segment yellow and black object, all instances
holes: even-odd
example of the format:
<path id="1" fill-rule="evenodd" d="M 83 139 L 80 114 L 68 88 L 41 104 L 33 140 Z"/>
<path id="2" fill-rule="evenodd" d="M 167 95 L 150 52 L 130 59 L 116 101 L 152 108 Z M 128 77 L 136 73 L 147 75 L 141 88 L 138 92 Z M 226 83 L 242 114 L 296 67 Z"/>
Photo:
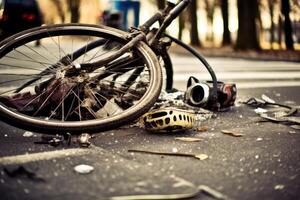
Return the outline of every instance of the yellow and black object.
<path id="1" fill-rule="evenodd" d="M 190 129 L 192 129 L 196 120 L 196 116 L 194 111 L 190 110 L 184 110 L 173 107 L 169 107 L 165 108 L 161 108 L 153 110 L 149 112 L 142 116 L 142 122 L 146 130 L 153 132 L 175 132 L 182 131 Z"/>

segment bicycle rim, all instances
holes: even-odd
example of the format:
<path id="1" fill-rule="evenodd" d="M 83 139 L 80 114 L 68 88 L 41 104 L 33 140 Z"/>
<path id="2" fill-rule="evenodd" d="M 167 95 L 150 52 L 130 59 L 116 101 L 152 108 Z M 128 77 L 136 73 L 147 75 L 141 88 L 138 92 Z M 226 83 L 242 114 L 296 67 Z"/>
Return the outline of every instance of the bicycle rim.
<path id="1" fill-rule="evenodd" d="M 102 66 L 91 72 L 80 70 L 74 72 L 69 68 L 85 63 L 92 63 L 108 56 L 120 49 L 127 42 L 124 36 L 126 33 L 112 28 L 87 25 L 57 25 L 38 28 L 20 33 L 4 41 L 0 45 L 0 116 L 2 120 L 18 127 L 30 130 L 54 134 L 58 131 L 75 133 L 86 132 L 96 132 L 118 127 L 136 119 L 150 109 L 156 100 L 160 92 L 162 79 L 160 67 L 155 55 L 145 43 L 139 42 L 130 52 L 126 53 L 120 58 L 106 66 Z"/>

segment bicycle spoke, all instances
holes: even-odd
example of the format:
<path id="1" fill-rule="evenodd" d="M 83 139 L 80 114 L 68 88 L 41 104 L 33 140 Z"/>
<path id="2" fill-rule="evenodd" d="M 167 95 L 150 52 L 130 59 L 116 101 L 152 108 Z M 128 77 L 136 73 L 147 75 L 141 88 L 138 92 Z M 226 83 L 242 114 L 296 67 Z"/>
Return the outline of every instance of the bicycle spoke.
<path id="1" fill-rule="evenodd" d="M 73 90 L 73 88 L 76 86 L 73 86 L 67 94 L 63 97 L 61 101 L 53 111 L 49 117 L 49 119 L 51 119 L 53 115 L 58 109 L 61 105 L 63 105 L 66 98 L 70 95 Z M 62 118 L 63 116 L 65 114 L 62 114 Z"/>
<path id="2" fill-rule="evenodd" d="M 105 100 L 107 101 L 105 102 L 108 102 L 114 106 L 120 107 L 117 105 L 117 104 L 112 102 L 104 96 L 97 92 L 95 94 L 99 95 L 101 97 Z M 110 112 L 106 111 L 108 116 L 109 116 L 109 113 Z M 103 108 L 104 108 L 104 107 L 103 106 Z"/>
<path id="3" fill-rule="evenodd" d="M 28 62 L 32 62 L 37 63 L 35 62 L 34 61 L 25 59 L 13 57 L 14 56 L 5 56 L 5 58 L 7 58 L 19 61 Z M 46 65 L 51 65 L 51 63 L 44 62 L 40 62 Z"/>
<path id="4" fill-rule="evenodd" d="M 135 84 L 139 84 L 141 82 L 139 81 L 133 81 L 133 84 L 131 85 L 123 84 L 127 82 L 125 81 L 115 81 L 103 80 L 104 82 L 118 84 L 120 86 L 131 86 Z"/>
<path id="5" fill-rule="evenodd" d="M 40 94 L 33 99 L 24 106 L 23 105 L 22 109 L 19 110 L 23 110 L 36 100 L 46 93 L 48 91 L 46 90 L 44 91 L 42 91 L 44 92 Z"/>
<path id="6" fill-rule="evenodd" d="M 32 77 L 33 76 L 34 77 L 35 75 L 35 77 L 39 74 L 24 74 L 14 73 L 16 74 L 8 73 L 2 73 L 4 74 L 0 74 L 0 76 L 28 76 Z"/>
<path id="7" fill-rule="evenodd" d="M 36 112 L 32 115 L 35 116 L 36 116 L 36 115 L 42 108 L 54 93 L 58 87 L 59 87 L 63 84 L 58 84 L 60 85 L 57 85 L 49 95 L 43 102 Z"/>
<path id="8" fill-rule="evenodd" d="M 88 44 L 90 40 L 90 36 L 89 35 L 88 40 L 85 46 L 84 54 L 82 60 L 82 62 L 83 64 L 86 56 Z"/>
<path id="9" fill-rule="evenodd" d="M 59 44 L 53 39 L 53 35 L 52 37 L 49 32 L 47 32 L 49 36 L 54 43 L 58 48 L 59 52 L 59 60 L 61 60 L 61 58 L 62 58 L 60 54 L 61 54 L 62 51 L 65 57 L 66 56 L 68 61 L 70 62 L 68 63 L 72 65 L 73 63 L 69 58 L 62 48 L 61 48 L 60 44 Z M 59 39 L 59 36 L 58 37 Z"/>
<path id="10" fill-rule="evenodd" d="M 86 62 L 90 63 L 95 57 L 96 59 L 96 57 L 101 50 L 104 50 L 102 46 L 101 45 L 101 49 L 99 46 L 97 52 L 91 57 L 93 58 L 91 58 Z M 104 47 L 109 41 L 109 40 L 103 45 Z"/>
<path id="11" fill-rule="evenodd" d="M 14 82 L 27 80 L 33 78 L 31 77 L 29 78 L 16 79 L 7 81 L 0 82 L 0 85 L 3 85 L 7 83 L 11 83 Z"/>
<path id="12" fill-rule="evenodd" d="M 112 51 L 116 50 L 118 47 L 113 47 L 115 48 L 111 49 L 110 50 L 103 53 L 95 57 L 94 59 L 96 59 L 104 56 L 105 54 L 112 53 Z M 93 60 L 89 60 L 88 62 L 92 61 Z"/>
<path id="13" fill-rule="evenodd" d="M 44 64 L 30 57 L 24 53 L 23 53 L 18 50 L 15 49 L 13 50 L 24 56 L 30 59 L 35 62 L 40 64 L 41 65 L 47 68 L 48 67 Z"/>
<path id="14" fill-rule="evenodd" d="M 32 70 L 39 71 L 39 72 L 43 71 L 43 70 L 30 67 L 18 66 L 18 65 L 4 64 L 0 63 L 1 66 L 6 67 L 10 67 L 22 69 Z"/>
<path id="15" fill-rule="evenodd" d="M 45 50 L 47 51 L 45 52 L 47 52 L 51 55 L 57 60 L 61 60 L 51 51 L 49 51 L 49 49 L 42 44 L 41 43 L 41 47 Z M 61 62 L 60 64 L 62 64 Z"/>
<path id="16" fill-rule="evenodd" d="M 43 55 L 32 48 L 25 44 L 24 46 L 26 47 L 41 57 L 46 60 L 50 62 L 51 62 L 48 58 Z"/>
<path id="17" fill-rule="evenodd" d="M 68 118 L 74 105 L 76 98 L 73 94 L 73 98 L 70 106 L 67 114 L 65 118 L 64 119 L 65 122 Z"/>
<path id="18" fill-rule="evenodd" d="M 92 94 L 98 103 L 101 107 L 103 110 L 104 108 L 105 113 L 106 111 L 107 116 L 109 116 L 109 112 L 106 110 L 104 106 L 98 98 L 96 97 L 95 92 L 94 93 L 91 89 Z"/>
<path id="19" fill-rule="evenodd" d="M 72 92 L 77 98 L 79 102 L 79 112 L 80 122 L 82 120 L 81 111 L 81 103 L 83 103 L 83 102 L 79 97 L 73 90 Z M 93 115 L 94 118 L 97 119 L 97 117 L 94 111 L 87 107 L 86 108 L 89 112 L 92 116 Z"/>

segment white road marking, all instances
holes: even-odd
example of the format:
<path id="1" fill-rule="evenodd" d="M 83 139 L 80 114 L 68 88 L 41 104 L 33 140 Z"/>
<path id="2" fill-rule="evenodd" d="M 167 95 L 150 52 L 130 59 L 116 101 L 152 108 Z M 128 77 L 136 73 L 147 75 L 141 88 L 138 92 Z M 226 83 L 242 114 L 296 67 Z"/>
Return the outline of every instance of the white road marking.
<path id="1" fill-rule="evenodd" d="M 300 81 L 300 71 L 295 71 L 293 72 L 217 72 L 216 74 L 218 79 L 223 80 L 255 80 L 259 79 L 268 80 L 279 80 L 288 79 L 290 80 L 295 79 L 299 79 Z M 174 80 L 177 81 L 187 80 L 189 76 L 193 75 L 203 80 L 210 80 L 210 75 L 207 73 L 184 73 L 176 74 L 176 71 L 174 74 Z"/>
<path id="2" fill-rule="evenodd" d="M 35 153 L 29 154 L 20 155 L 3 157 L 0 158 L 0 165 L 20 164 L 39 161 L 44 160 L 49 160 L 57 158 L 62 158 L 72 156 L 78 156 L 90 154 L 93 151 L 90 149 L 82 149 L 76 148 L 78 149 L 68 149 L 52 151 Z"/>
<path id="3" fill-rule="evenodd" d="M 218 80 L 226 82 L 234 82 L 239 89 L 248 88 L 263 88 L 286 87 L 300 86 L 300 64 L 295 62 L 260 61 L 239 59 L 221 58 L 208 58 L 208 61 L 213 68 L 217 76 Z M 212 79 L 204 67 L 198 60 L 191 57 L 183 56 L 173 56 L 174 72 L 174 87 L 185 91 L 187 81 L 190 76 L 194 76 L 203 81 Z"/>

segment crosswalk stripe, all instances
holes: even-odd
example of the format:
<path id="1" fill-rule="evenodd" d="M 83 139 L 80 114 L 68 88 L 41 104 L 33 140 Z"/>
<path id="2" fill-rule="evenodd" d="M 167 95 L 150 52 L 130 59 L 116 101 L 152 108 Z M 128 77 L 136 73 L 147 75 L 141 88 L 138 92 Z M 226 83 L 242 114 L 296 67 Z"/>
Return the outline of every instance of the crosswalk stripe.
<path id="1" fill-rule="evenodd" d="M 219 80 L 255 80 L 259 79 L 268 80 L 291 80 L 300 79 L 300 72 L 299 72 L 293 71 L 295 72 L 271 72 L 273 73 L 265 72 L 219 72 L 216 74 Z M 174 79 L 175 81 L 186 80 L 191 74 L 192 73 L 178 73 L 177 75 L 175 71 L 174 75 Z M 197 74 L 193 74 L 195 76 L 199 78 L 200 79 L 209 80 L 211 76 L 207 73 L 199 73 Z"/>
<path id="2" fill-rule="evenodd" d="M 218 80 L 226 82 L 232 82 L 236 83 L 238 88 L 254 88 L 277 87 L 285 87 L 300 86 L 300 64 L 293 62 L 262 61 L 238 59 L 222 58 L 208 58 L 208 61 L 215 71 Z M 174 72 L 174 84 L 176 88 L 179 84 L 179 89 L 185 85 L 189 77 L 194 76 L 201 80 L 211 80 L 211 77 L 203 65 L 196 59 L 186 56 L 173 56 Z"/>

